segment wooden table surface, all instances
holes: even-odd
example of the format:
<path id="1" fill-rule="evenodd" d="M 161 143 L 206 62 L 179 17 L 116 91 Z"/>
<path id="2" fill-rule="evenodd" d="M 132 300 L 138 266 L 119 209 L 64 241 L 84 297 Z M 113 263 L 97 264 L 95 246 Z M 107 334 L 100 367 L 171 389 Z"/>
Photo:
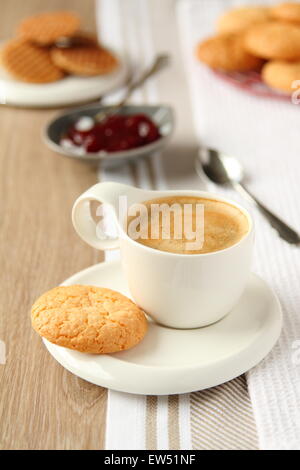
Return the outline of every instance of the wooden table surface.
<path id="1" fill-rule="evenodd" d="M 99 254 L 80 241 L 72 228 L 70 213 L 74 199 L 84 190 L 96 181 L 95 172 L 89 167 L 54 154 L 42 143 L 41 132 L 44 125 L 58 111 L 52 110 L 28 110 L 0 107 L 1 213 L 1 230 L 0 234 L 1 258 L 1 297 L 0 340 L 6 344 L 6 364 L 0 365 L 0 449 L 103 449 L 106 401 L 106 390 L 88 383 L 69 373 L 56 363 L 43 346 L 40 339 L 31 328 L 29 312 L 32 302 L 44 291 L 55 286 L 72 274 L 96 262 Z M 49 9 L 71 9 L 80 13 L 86 28 L 94 29 L 94 0 L 51 0 L 50 4 L 40 0 L 1 0 L 0 33 L 1 40 L 11 36 L 18 21 L 26 15 Z"/>

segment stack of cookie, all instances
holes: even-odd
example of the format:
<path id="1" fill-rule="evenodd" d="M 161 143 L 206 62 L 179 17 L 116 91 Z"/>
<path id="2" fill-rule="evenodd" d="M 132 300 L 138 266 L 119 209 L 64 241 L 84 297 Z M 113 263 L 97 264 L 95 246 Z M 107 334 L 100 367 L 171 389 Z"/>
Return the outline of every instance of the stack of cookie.
<path id="1" fill-rule="evenodd" d="M 119 66 L 116 57 L 109 51 L 99 45 L 95 36 L 80 31 L 80 18 L 72 12 L 59 11 L 59 12 L 44 13 L 24 19 L 17 28 L 17 37 L 7 42 L 1 52 L 1 62 L 9 74 L 16 79 L 25 82 L 42 84 L 58 80 L 69 74 L 74 74 L 84 76 L 103 75 L 111 72 Z"/>
<path id="2" fill-rule="evenodd" d="M 261 71 L 262 80 L 270 87 L 290 94 L 294 91 L 293 82 L 300 79 L 300 4 L 288 2 L 271 7 L 247 7 L 234 9 L 229 11 L 219 18 L 217 25 L 217 34 L 198 44 L 196 51 L 197 58 L 212 68 L 222 70 L 226 72 L 239 71 L 237 72 Z"/>

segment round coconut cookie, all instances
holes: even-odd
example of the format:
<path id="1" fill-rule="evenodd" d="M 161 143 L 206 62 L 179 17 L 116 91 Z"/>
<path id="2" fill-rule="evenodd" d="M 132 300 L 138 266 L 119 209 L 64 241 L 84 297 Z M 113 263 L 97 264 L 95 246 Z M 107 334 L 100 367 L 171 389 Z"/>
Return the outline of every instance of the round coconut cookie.
<path id="1" fill-rule="evenodd" d="M 272 59 L 295 60 L 300 58 L 300 28 L 291 24 L 272 21 L 254 26 L 248 30 L 245 34 L 244 44 L 248 52 L 259 57 L 266 59 Z"/>
<path id="2" fill-rule="evenodd" d="M 243 36 L 239 34 L 229 33 L 212 37 L 200 43 L 196 49 L 196 55 L 198 59 L 214 69 L 218 69 L 226 71 L 241 71 L 256 70 L 260 68 L 263 62 L 261 59 L 246 51 L 243 44 Z"/>
<path id="3" fill-rule="evenodd" d="M 85 353 L 104 354 L 126 350 L 138 344 L 146 334 L 147 328 L 147 320 L 142 310 L 133 302 L 123 295 L 110 289 L 83 285 L 73 285 L 69 286 L 59 286 L 43 294 L 32 306 L 31 314 L 32 326 L 38 334 L 54 344 Z"/>
<path id="4" fill-rule="evenodd" d="M 293 23 L 300 24 L 300 4 L 298 3 L 290 2 L 286 2 L 275 6 L 270 9 L 270 13 L 272 16 L 274 18 L 281 21 L 285 21 Z"/>
<path id="5" fill-rule="evenodd" d="M 230 10 L 222 15 L 217 22 L 217 31 L 221 33 L 230 33 L 243 31 L 257 23 L 265 22 L 270 19 L 270 9 L 265 7 L 243 7 Z"/>
<path id="6" fill-rule="evenodd" d="M 272 88 L 285 93 L 291 94 L 295 91 L 295 87 L 293 87 L 293 83 L 298 80 L 300 84 L 300 61 L 296 62 L 290 62 L 279 60 L 274 60 L 266 63 L 262 69 L 262 78 L 265 83 Z"/>

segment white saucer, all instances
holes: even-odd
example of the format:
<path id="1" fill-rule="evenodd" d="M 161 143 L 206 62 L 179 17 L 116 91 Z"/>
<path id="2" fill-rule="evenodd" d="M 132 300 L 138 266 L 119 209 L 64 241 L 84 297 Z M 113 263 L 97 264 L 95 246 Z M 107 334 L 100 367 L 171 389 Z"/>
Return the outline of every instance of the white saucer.
<path id="1" fill-rule="evenodd" d="M 158 395 L 184 393 L 216 386 L 242 374 L 260 362 L 272 349 L 280 334 L 282 320 L 281 309 L 278 299 L 266 283 L 257 276 L 252 274 L 247 287 L 237 307 L 225 318 L 211 326 L 192 330 L 179 330 L 166 328 L 151 322 L 149 330 L 143 341 L 133 349 L 111 355 L 90 355 L 66 349 L 44 340 L 47 349 L 58 362 L 74 374 L 92 383 L 116 390 L 130 393 Z M 88 284 L 111 288 L 129 296 L 127 285 L 122 273 L 120 262 L 113 261 L 96 265 L 76 274 L 64 282 L 63 285 L 78 284 Z"/>
<path id="2" fill-rule="evenodd" d="M 99 76 L 89 77 L 69 76 L 61 80 L 55 82 L 44 84 L 31 84 L 15 80 L 7 73 L 3 67 L 0 67 L 0 103 L 14 106 L 25 107 L 53 107 L 73 105 L 90 101 L 99 97 L 103 94 L 118 87 L 124 82 L 126 75 L 126 68 L 124 63 L 120 59 L 120 67 L 114 72 L 110 74 Z"/>

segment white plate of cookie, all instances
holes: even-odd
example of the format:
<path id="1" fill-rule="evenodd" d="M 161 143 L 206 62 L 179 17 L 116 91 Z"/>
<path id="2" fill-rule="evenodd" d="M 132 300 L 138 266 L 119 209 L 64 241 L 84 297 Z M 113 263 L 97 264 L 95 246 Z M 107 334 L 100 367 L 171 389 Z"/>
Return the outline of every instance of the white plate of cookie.
<path id="1" fill-rule="evenodd" d="M 197 59 L 211 68 L 218 77 L 252 94 L 272 98 L 288 100 L 298 86 L 297 82 L 300 78 L 300 3 L 285 2 L 280 4 L 255 6 L 248 6 L 232 9 L 222 14 L 216 21 L 216 31 L 214 35 L 198 43 L 195 51 Z"/>
<path id="2" fill-rule="evenodd" d="M 80 18 L 72 12 L 57 11 L 59 12 L 45 13 L 26 18 L 17 27 L 16 37 L 1 44 L 0 85 L 0 103 L 9 105 L 27 107 L 50 107 L 71 105 L 90 101 L 119 86 L 124 82 L 126 75 L 126 66 L 119 56 L 99 43 L 95 35 L 81 31 Z"/>
<path id="3" fill-rule="evenodd" d="M 242 374 L 260 362 L 274 346 L 280 334 L 282 319 L 279 301 L 268 285 L 257 276 L 252 273 L 245 291 L 237 306 L 222 320 L 206 327 L 191 329 L 178 329 L 162 326 L 147 318 L 141 309 L 131 300 L 127 282 L 122 271 L 120 260 L 98 264 L 77 273 L 65 281 L 62 285 L 42 295 L 33 305 L 31 315 L 33 328 L 41 336 L 48 351 L 64 368 L 81 378 L 97 385 L 128 393 L 158 395 L 184 393 L 200 390 L 216 386 Z"/>

